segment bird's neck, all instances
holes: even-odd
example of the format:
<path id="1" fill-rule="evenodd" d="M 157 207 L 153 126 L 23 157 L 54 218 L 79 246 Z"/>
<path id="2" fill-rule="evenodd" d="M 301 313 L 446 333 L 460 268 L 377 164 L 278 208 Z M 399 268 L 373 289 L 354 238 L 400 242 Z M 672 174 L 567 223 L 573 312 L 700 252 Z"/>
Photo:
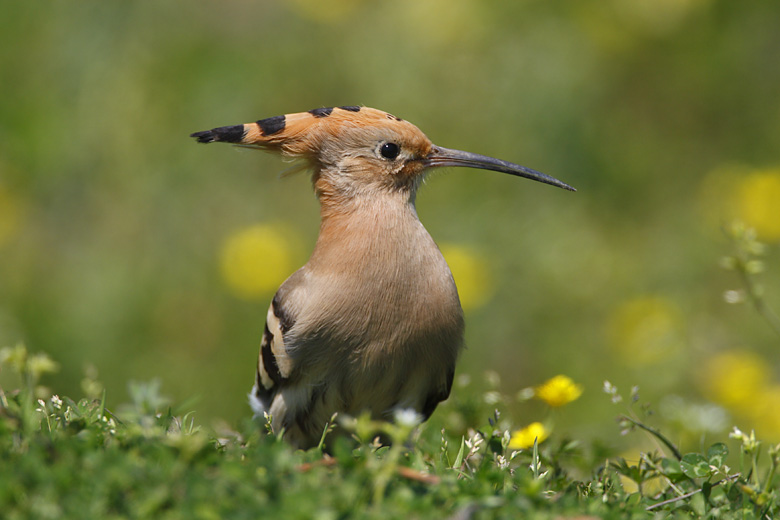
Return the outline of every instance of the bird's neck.
<path id="1" fill-rule="evenodd" d="M 378 175 L 374 172 L 362 169 L 347 170 L 336 168 L 323 168 L 315 171 L 312 179 L 314 188 L 321 207 L 321 216 L 323 223 L 342 221 L 354 218 L 364 218 L 368 214 L 378 214 L 387 213 L 389 218 L 399 215 L 407 216 L 410 212 L 416 220 L 415 201 L 416 193 L 423 176 L 410 177 Z"/>
<path id="2" fill-rule="evenodd" d="M 414 199 L 407 194 L 399 192 L 373 195 L 359 195 L 337 205 L 333 205 L 321 200 L 321 217 L 320 240 L 335 241 L 355 239 L 365 239 L 379 235 L 396 236 L 418 231 L 422 226 L 417 216 Z"/>
<path id="3" fill-rule="evenodd" d="M 355 267 L 359 266 L 370 271 L 383 266 L 427 262 L 433 257 L 441 257 L 438 249 L 418 218 L 413 198 L 403 193 L 384 194 L 372 197 L 355 196 L 347 203 L 334 208 L 322 202 L 320 235 L 309 263 L 310 267 L 328 270 L 338 265 Z"/>

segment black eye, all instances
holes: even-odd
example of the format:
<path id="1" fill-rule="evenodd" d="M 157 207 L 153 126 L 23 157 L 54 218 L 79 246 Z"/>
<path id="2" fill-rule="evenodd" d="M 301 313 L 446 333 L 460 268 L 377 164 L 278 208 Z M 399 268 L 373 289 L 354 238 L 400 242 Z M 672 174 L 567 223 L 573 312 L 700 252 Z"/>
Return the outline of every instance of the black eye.
<path id="1" fill-rule="evenodd" d="M 380 149 L 380 153 L 384 158 L 392 160 L 398 156 L 400 152 L 400 148 L 398 144 L 390 142 L 387 142 L 382 145 Z"/>

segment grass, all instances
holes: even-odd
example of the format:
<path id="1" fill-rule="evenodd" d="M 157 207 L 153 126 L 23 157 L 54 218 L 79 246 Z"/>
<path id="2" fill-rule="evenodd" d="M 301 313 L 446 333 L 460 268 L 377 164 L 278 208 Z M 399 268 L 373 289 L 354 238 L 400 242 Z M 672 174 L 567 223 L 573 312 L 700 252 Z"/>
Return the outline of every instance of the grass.
<path id="1" fill-rule="evenodd" d="M 84 396 L 78 400 L 56 395 L 40 383 L 60 367 L 45 353 L 31 353 L 23 344 L 0 350 L 0 365 L 5 381 L 15 381 L 12 391 L 0 388 L 0 508 L 4 519 L 119 518 L 205 519 L 244 518 L 475 518 L 624 518 L 772 519 L 780 512 L 777 487 L 780 444 L 766 446 L 751 433 L 734 428 L 729 437 L 685 454 L 672 440 L 679 432 L 668 435 L 656 423 L 651 404 L 641 401 L 638 386 L 625 395 L 610 382 L 604 381 L 604 398 L 621 407 L 613 437 L 591 442 L 550 435 L 553 415 L 517 431 L 503 415 L 513 401 L 500 393 L 497 375 L 486 377 L 482 387 L 461 376 L 452 395 L 424 425 L 415 413 L 399 413 L 394 423 L 376 422 L 367 417 L 335 417 L 323 427 L 323 443 L 309 451 L 292 450 L 270 426 L 271 420 L 245 420 L 238 429 L 209 430 L 197 424 L 187 405 L 171 406 L 157 382 L 129 382 L 130 402 L 112 409 L 107 407 L 106 391 L 93 368 L 88 369 L 81 386 Z M 724 267 L 738 271 L 744 284 L 738 300 L 751 301 L 754 309 L 773 329 L 777 318 L 754 275 L 763 270 L 763 246 L 750 230 L 735 224 L 726 230 L 736 252 L 723 260 Z M 561 374 L 539 386 L 521 391 L 517 398 L 543 401 L 553 410 L 579 398 L 583 387 Z M 656 448 L 630 460 L 608 449 L 618 435 L 647 435 Z M 337 426 L 349 435 L 327 436 Z"/>
<path id="2" fill-rule="evenodd" d="M 414 417 L 403 417 L 396 424 L 378 423 L 365 417 L 338 421 L 354 438 L 338 437 L 325 455 L 321 449 L 294 451 L 260 421 L 247 420 L 237 431 L 209 432 L 197 425 L 192 414 L 180 415 L 164 401 L 157 383 L 131 385 L 132 402 L 110 411 L 99 382 L 88 377 L 83 387 L 93 396 L 75 400 L 50 394 L 38 383 L 57 365 L 44 354 L 30 354 L 24 346 L 2 350 L 2 369 L 17 373 L 20 388 L 0 393 L 0 507 L 6 520 L 29 518 L 162 518 L 218 519 L 231 518 L 617 518 L 773 518 L 778 512 L 775 471 L 780 460 L 779 447 L 769 448 L 769 460 L 761 460 L 765 450 L 755 436 L 740 431 L 698 453 L 681 454 L 668 438 L 645 422 L 636 389 L 626 401 L 614 386 L 606 384 L 607 398 L 629 405 L 618 420 L 625 433 L 639 429 L 658 441 L 659 450 L 642 454 L 637 462 L 607 456 L 602 448 L 573 440 L 553 438 L 525 449 L 511 449 L 512 434 L 499 412 L 505 406 L 490 390 L 488 394 L 463 387 L 434 416 L 445 422 L 417 425 Z M 389 447 L 374 441 L 377 432 L 393 441 Z M 737 446 L 731 467 L 727 442 Z M 469 424 L 476 417 L 487 419 L 480 425 Z"/>

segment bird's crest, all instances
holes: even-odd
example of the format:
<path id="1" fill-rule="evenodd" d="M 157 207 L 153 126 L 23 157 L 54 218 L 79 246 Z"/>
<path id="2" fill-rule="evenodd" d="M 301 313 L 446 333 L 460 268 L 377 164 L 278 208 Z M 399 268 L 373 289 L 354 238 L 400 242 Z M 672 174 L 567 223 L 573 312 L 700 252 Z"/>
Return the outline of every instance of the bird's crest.
<path id="1" fill-rule="evenodd" d="M 343 128 L 357 128 L 402 123 L 409 126 L 414 126 L 391 114 L 373 108 L 354 106 L 343 106 L 313 109 L 306 112 L 293 113 L 261 119 L 253 123 L 220 127 L 191 134 L 200 143 L 223 142 L 246 146 L 279 151 L 287 155 L 300 156 L 316 153 L 320 143 L 329 137 L 336 137 Z"/>

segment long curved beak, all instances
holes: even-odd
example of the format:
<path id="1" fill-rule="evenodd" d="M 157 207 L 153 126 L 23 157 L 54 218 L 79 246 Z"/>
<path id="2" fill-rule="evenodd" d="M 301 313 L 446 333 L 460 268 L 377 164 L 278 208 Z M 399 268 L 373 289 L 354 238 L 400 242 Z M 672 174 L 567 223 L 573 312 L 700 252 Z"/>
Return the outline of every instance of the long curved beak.
<path id="1" fill-rule="evenodd" d="M 577 191 L 573 187 L 550 176 L 532 169 L 509 162 L 478 154 L 435 146 L 423 161 L 426 167 L 442 167 L 446 166 L 467 167 L 497 171 L 541 182 L 572 191 Z"/>

